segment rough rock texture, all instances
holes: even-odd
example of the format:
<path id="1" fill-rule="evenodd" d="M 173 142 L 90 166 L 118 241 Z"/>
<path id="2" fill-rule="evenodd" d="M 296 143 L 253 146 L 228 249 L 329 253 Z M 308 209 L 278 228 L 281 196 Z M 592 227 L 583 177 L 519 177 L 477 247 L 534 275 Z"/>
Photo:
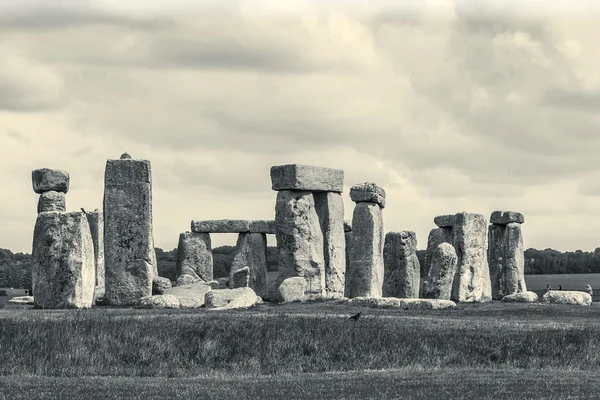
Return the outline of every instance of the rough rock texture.
<path id="1" fill-rule="evenodd" d="M 366 202 L 378 204 L 381 208 L 385 208 L 385 201 L 386 195 L 385 190 L 374 183 L 365 182 L 365 183 L 357 184 L 351 187 L 350 192 L 350 197 L 352 201 L 356 203 L 361 202 Z"/>
<path id="2" fill-rule="evenodd" d="M 274 220 L 253 220 L 255 221 L 250 221 L 249 226 L 249 231 L 252 233 L 276 234 L 276 225 Z"/>
<path id="3" fill-rule="evenodd" d="M 104 221 L 102 212 L 97 209 L 91 212 L 86 212 L 87 217 L 92 237 L 94 248 L 95 278 L 95 297 L 105 294 L 105 270 L 104 247 Z"/>
<path id="4" fill-rule="evenodd" d="M 182 304 L 185 300 L 189 304 L 200 304 L 195 307 L 183 307 L 186 308 L 194 308 L 201 307 L 204 303 L 206 293 L 212 290 L 211 286 L 203 282 L 197 282 L 195 283 L 181 286 L 177 286 L 166 290 L 164 292 L 165 295 L 171 295 L 177 298 Z"/>
<path id="5" fill-rule="evenodd" d="M 497 225 L 493 224 L 489 226 L 489 234 L 488 259 L 492 289 L 492 298 L 498 300 L 507 295 L 527 291 L 525 280 L 524 269 L 525 262 L 524 255 L 523 237 L 520 224 L 516 223 L 510 223 L 506 225 Z"/>
<path id="6" fill-rule="evenodd" d="M 533 303 L 538 302 L 538 296 L 535 292 L 529 291 L 525 291 L 527 292 L 522 292 L 508 295 L 504 296 L 501 300 L 503 302 L 510 302 L 529 303 Z"/>
<path id="7" fill-rule="evenodd" d="M 456 306 L 455 302 L 448 300 L 418 299 L 410 299 L 390 297 L 379 298 L 369 297 L 357 297 L 350 300 L 348 304 L 355 306 L 374 308 L 387 308 L 404 309 L 408 310 L 413 309 L 425 309 L 429 310 L 448 309 L 455 308 Z"/>
<path id="8" fill-rule="evenodd" d="M 491 285 L 489 268 L 487 258 L 487 221 L 483 215 L 463 212 L 455 215 L 455 224 L 452 229 L 454 236 L 454 245 L 457 255 L 457 272 L 453 283 L 452 300 L 463 302 L 484 302 L 491 301 Z"/>
<path id="9" fill-rule="evenodd" d="M 277 245 L 278 249 L 278 286 L 286 279 L 292 277 L 303 277 L 307 282 L 305 296 L 309 299 L 322 298 L 326 294 L 324 263 L 324 242 L 319 220 L 315 207 L 314 198 L 312 192 L 284 190 L 278 192 L 276 204 Z"/>
<path id="10" fill-rule="evenodd" d="M 384 263 L 384 276 L 382 292 L 384 297 L 412 298 L 419 298 L 420 280 L 420 264 L 416 254 L 417 240 L 415 232 L 409 231 L 403 231 L 399 232 L 389 232 L 385 236 L 383 255 Z"/>
<path id="11" fill-rule="evenodd" d="M 349 273 L 350 269 L 350 263 L 352 258 L 351 254 L 352 248 L 352 231 L 345 231 L 346 257 L 346 270 L 344 286 L 344 297 L 348 298 L 350 291 L 350 277 Z"/>
<path id="12" fill-rule="evenodd" d="M 342 194 L 331 192 L 314 193 L 315 207 L 323 235 L 324 246 L 323 250 L 325 265 L 325 284 L 327 296 L 330 296 L 336 293 L 340 295 L 344 294 L 346 266 L 346 249 L 344 229 L 344 208 Z"/>
<path id="13" fill-rule="evenodd" d="M 352 246 L 352 251 L 349 271 L 347 271 L 349 289 L 347 297 L 381 297 L 384 275 L 383 249 L 384 243 L 382 210 L 377 204 L 365 202 L 358 202 L 355 207 L 353 215 Z"/>
<path id="14" fill-rule="evenodd" d="M 447 300 L 451 298 L 453 283 L 457 268 L 457 255 L 453 246 L 446 241 L 437 245 L 431 256 L 431 265 L 423 289 L 423 297 L 427 298 Z"/>
<path id="15" fill-rule="evenodd" d="M 152 289 L 152 294 L 155 295 L 159 295 L 163 294 L 165 290 L 169 289 L 173 286 L 171 282 L 168 278 L 156 276 L 153 278 Z"/>
<path id="16" fill-rule="evenodd" d="M 234 287 L 242 287 L 249 286 L 260 296 L 265 296 L 268 294 L 267 273 L 267 242 L 266 235 L 261 233 L 239 233 L 238 238 L 230 271 L 230 281 Z M 234 275 L 237 271 L 246 267 L 248 268 L 247 284 L 236 286 L 237 282 Z"/>
<path id="17" fill-rule="evenodd" d="M 219 278 L 218 281 L 218 288 L 220 289 L 224 289 L 229 287 L 229 279 L 227 278 Z"/>
<path id="18" fill-rule="evenodd" d="M 187 273 L 186 268 L 191 269 L 198 278 L 207 282 L 213 280 L 213 258 L 211 246 L 211 239 L 209 233 L 203 233 L 185 232 L 180 234 L 178 245 L 177 259 L 176 266 L 178 276 Z"/>
<path id="19" fill-rule="evenodd" d="M 542 302 L 547 303 L 557 304 L 561 304 L 582 305 L 587 306 L 591 305 L 592 301 L 592 297 L 588 293 L 576 291 L 551 291 L 546 292 L 542 298 Z"/>
<path id="20" fill-rule="evenodd" d="M 306 281 L 303 277 L 292 277 L 284 280 L 281 284 L 278 289 L 278 298 L 279 302 L 286 302 L 305 301 Z"/>
<path id="21" fill-rule="evenodd" d="M 182 286 L 192 284 L 198 282 L 205 282 L 200 279 L 192 275 L 187 274 L 183 274 L 178 277 L 176 282 L 176 286 Z"/>
<path id="22" fill-rule="evenodd" d="M 428 242 L 424 261 L 425 265 L 423 266 L 425 275 L 428 275 L 431 268 L 431 263 L 433 255 L 440 243 L 448 243 L 453 244 L 454 240 L 454 236 L 451 228 L 437 228 L 431 230 L 428 238 Z"/>
<path id="23" fill-rule="evenodd" d="M 250 221 L 246 220 L 234 220 L 224 219 L 222 220 L 216 220 L 194 221 L 191 222 L 191 231 L 199 233 L 233 233 L 250 232 Z"/>
<path id="24" fill-rule="evenodd" d="M 37 210 L 38 213 L 44 212 L 55 211 L 66 211 L 66 197 L 65 193 L 61 192 L 53 191 L 48 191 L 41 194 L 38 201 Z"/>
<path id="25" fill-rule="evenodd" d="M 176 309 L 180 307 L 180 303 L 178 299 L 171 295 L 164 294 L 164 295 L 147 296 L 140 298 L 138 308 L 157 309 Z"/>
<path id="26" fill-rule="evenodd" d="M 250 287 L 243 287 L 242 288 L 228 289 L 218 289 L 209 291 L 205 296 L 205 307 L 208 309 L 230 309 L 247 308 L 253 306 L 257 303 L 257 295 Z"/>
<path id="27" fill-rule="evenodd" d="M 34 192 L 40 194 L 50 191 L 54 191 L 61 192 L 66 194 L 69 189 L 69 182 L 70 180 L 69 173 L 66 171 L 44 168 L 32 171 L 32 183 Z"/>
<path id="28" fill-rule="evenodd" d="M 344 232 L 351 232 L 352 230 L 352 222 L 350 221 L 344 221 Z"/>
<path id="29" fill-rule="evenodd" d="M 436 216 L 434 219 L 434 223 L 440 228 L 451 228 L 454 224 L 455 216 L 453 215 L 442 215 L 440 216 Z"/>
<path id="30" fill-rule="evenodd" d="M 144 160 L 121 159 L 123 160 L 108 160 L 106 165 L 104 199 L 104 227 L 105 285 L 106 289 L 105 298 L 108 304 L 124 306 L 137 304 L 142 297 L 150 296 L 152 291 L 152 279 L 156 269 L 156 259 L 153 240 L 152 219 L 152 190 L 150 161 Z"/>
<path id="31" fill-rule="evenodd" d="M 270 172 L 272 184 L 272 189 L 276 191 L 286 190 L 305 191 L 317 192 L 321 191 L 342 193 L 343 189 L 343 184 L 344 174 L 343 170 L 314 166 L 295 164 L 289 164 L 287 165 L 273 166 Z"/>
<path id="32" fill-rule="evenodd" d="M 19 296 L 17 297 L 13 297 L 10 301 L 9 299 L 8 303 L 26 305 L 34 305 L 35 301 L 33 296 Z"/>
<path id="33" fill-rule="evenodd" d="M 494 211 L 491 215 L 490 219 L 490 223 L 495 224 L 502 225 L 506 225 L 510 223 L 516 223 L 520 224 L 524 223 L 524 218 L 523 214 L 517 212 L 507 211 Z"/>
<path id="34" fill-rule="evenodd" d="M 94 298 L 94 289 L 95 283 L 93 242 L 87 218 L 83 212 L 46 212 L 38 214 L 34 231 L 32 255 L 32 287 L 36 305 L 42 308 L 91 308 Z"/>
<path id="35" fill-rule="evenodd" d="M 232 289 L 235 288 L 249 287 L 250 269 L 249 267 L 244 267 L 234 271 L 231 276 L 230 280 Z"/>
<path id="36" fill-rule="evenodd" d="M 180 304 L 179 308 L 184 309 L 193 309 L 200 308 L 204 306 L 204 299 L 195 298 L 189 297 L 179 297 L 178 299 Z"/>

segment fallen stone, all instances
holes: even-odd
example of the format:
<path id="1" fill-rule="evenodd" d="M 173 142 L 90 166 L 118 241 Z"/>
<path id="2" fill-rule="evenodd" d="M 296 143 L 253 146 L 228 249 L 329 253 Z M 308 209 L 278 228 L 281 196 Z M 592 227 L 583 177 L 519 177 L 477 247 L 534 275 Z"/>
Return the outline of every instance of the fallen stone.
<path id="1" fill-rule="evenodd" d="M 176 266 L 178 276 L 187 274 L 207 282 L 213 280 L 213 259 L 210 234 L 206 233 L 185 232 L 180 234 L 178 245 L 177 259 Z M 193 271 L 194 275 L 190 274 L 189 270 Z"/>
<path id="2" fill-rule="evenodd" d="M 383 188 L 380 187 L 374 183 L 370 183 L 366 182 L 366 183 L 357 184 L 351 187 L 350 192 L 350 197 L 352 201 L 356 203 L 361 202 L 366 202 L 378 204 L 381 208 L 385 208 L 385 202 L 386 194 Z"/>
<path id="3" fill-rule="evenodd" d="M 229 279 L 227 278 L 219 278 L 218 281 L 218 288 L 220 289 L 224 289 L 229 287 Z"/>
<path id="4" fill-rule="evenodd" d="M 349 305 L 356 306 L 374 308 L 380 308 L 387 309 L 391 308 L 396 309 L 415 310 L 420 309 L 431 310 L 450 309 L 456 307 L 456 303 L 450 300 L 418 299 L 411 299 L 388 297 L 381 298 L 367 297 L 357 297 L 352 299 L 349 301 Z"/>
<path id="5" fill-rule="evenodd" d="M 212 290 L 205 295 L 205 307 L 208 309 L 216 309 L 220 310 L 229 309 L 236 309 L 252 307 L 257 303 L 257 295 L 250 287 L 243 287 L 241 288 Z"/>
<path id="6" fill-rule="evenodd" d="M 524 292 L 516 293 L 502 297 L 501 302 L 508 302 L 529 303 L 533 303 L 538 302 L 538 296 L 535 292 L 529 291 Z"/>
<path id="7" fill-rule="evenodd" d="M 180 303 L 178 299 L 171 295 L 156 295 L 154 296 L 148 296 L 142 297 L 139 301 L 139 305 L 136 306 L 136 308 L 152 309 L 176 309 L 180 307 Z"/>
<path id="8" fill-rule="evenodd" d="M 249 233 L 253 233 L 276 234 L 276 225 L 274 220 L 253 220 L 255 221 L 250 221 L 249 226 Z"/>
<path id="9" fill-rule="evenodd" d="M 204 305 L 205 297 L 206 293 L 212 290 L 211 286 L 203 282 L 196 282 L 191 284 L 173 287 L 164 291 L 164 294 L 173 296 L 179 300 L 182 308 L 197 308 Z"/>
<path id="10" fill-rule="evenodd" d="M 179 308 L 184 309 L 195 309 L 200 308 L 204 306 L 204 299 L 195 298 L 189 297 L 180 297 L 178 298 L 179 302 Z"/>
<path id="11" fill-rule="evenodd" d="M 232 288 L 236 288 L 249 287 L 250 267 L 243 267 L 233 272 L 232 276 L 229 281 L 232 282 Z"/>
<path id="12" fill-rule="evenodd" d="M 232 282 L 233 288 L 250 286 L 259 296 L 265 296 L 268 294 L 267 275 L 267 242 L 266 235 L 261 233 L 239 233 L 237 242 L 230 271 L 230 282 Z M 237 277 L 243 280 L 241 281 L 236 280 L 235 273 L 244 268 L 249 269 L 245 277 Z"/>
<path id="13" fill-rule="evenodd" d="M 10 303 L 14 304 L 29 305 L 33 305 L 35 304 L 34 297 L 32 296 L 17 296 L 19 297 L 15 297 L 8 301 Z"/>
<path id="14" fill-rule="evenodd" d="M 517 212 L 507 211 L 494 211 L 491 215 L 490 219 L 490 223 L 495 224 L 502 225 L 506 225 L 510 223 L 516 223 L 520 224 L 524 223 L 524 218 L 523 214 Z"/>
<path id="15" fill-rule="evenodd" d="M 423 297 L 428 298 L 444 300 L 450 300 L 452 291 L 453 283 L 457 268 L 457 255 L 453 246 L 447 242 L 443 242 L 438 245 L 432 255 L 431 260 L 431 266 L 424 285 L 423 292 Z"/>
<path id="16" fill-rule="evenodd" d="M 592 297 L 588 293 L 584 292 L 574 291 L 560 291 L 553 290 L 546 292 L 542 298 L 542 302 L 546 303 L 557 304 L 561 304 L 580 305 L 587 306 L 591 305 L 592 301 Z"/>
<path id="17" fill-rule="evenodd" d="M 50 191 L 62 192 L 66 194 L 69 189 L 69 179 L 70 181 L 69 173 L 66 171 L 44 168 L 32 171 L 32 177 L 33 189 L 35 193 L 40 194 Z"/>
<path id="18" fill-rule="evenodd" d="M 39 198 L 37 209 L 38 213 L 44 212 L 55 211 L 66 211 L 66 197 L 65 193 L 61 192 L 53 191 L 48 191 L 41 194 Z"/>
<path id="19" fill-rule="evenodd" d="M 350 221 L 344 221 L 344 232 L 351 232 L 352 230 L 352 222 Z"/>
<path id="20" fill-rule="evenodd" d="M 176 286 L 183 286 L 191 284 L 198 282 L 204 282 L 201 280 L 196 278 L 191 275 L 186 274 L 182 274 L 178 279 L 177 277 Z"/>
<path id="21" fill-rule="evenodd" d="M 90 227 L 94 248 L 95 281 L 95 294 L 96 300 L 100 295 L 104 296 L 105 292 L 105 271 L 104 248 L 104 221 L 102 212 L 96 209 L 96 210 L 90 212 L 86 212 L 86 216 Z"/>
<path id="22" fill-rule="evenodd" d="M 91 308 L 94 298 L 95 277 L 94 268 L 94 254 L 92 238 L 89 225 L 86 216 L 81 212 L 46 212 L 38 214 L 34 231 L 32 254 L 32 286 L 36 305 L 41 308 L 51 309 L 68 308 Z"/>
<path id="23" fill-rule="evenodd" d="M 382 293 L 384 297 L 410 298 L 418 298 L 420 287 L 420 264 L 416 254 L 417 240 L 415 232 L 409 231 L 403 231 L 399 232 L 388 232 L 385 236 L 383 255 L 384 263 L 384 276 Z"/>
<path id="24" fill-rule="evenodd" d="M 192 221 L 191 226 L 191 231 L 197 233 L 235 233 L 250 232 L 250 221 L 246 220 L 231 220 L 225 219 L 223 220 L 214 220 L 196 221 Z"/>
<path id="25" fill-rule="evenodd" d="M 164 294 L 165 290 L 169 289 L 173 286 L 172 285 L 171 281 L 167 278 L 158 276 L 153 277 L 152 290 L 153 295 L 159 295 Z"/>
<path id="26" fill-rule="evenodd" d="M 303 277 L 292 277 L 286 279 L 279 285 L 278 290 L 278 300 L 282 303 L 300 301 L 305 301 L 306 281 Z"/>
<path id="27" fill-rule="evenodd" d="M 440 228 L 451 228 L 454 224 L 455 215 L 442 215 L 440 216 L 436 216 L 434 219 L 434 223 Z"/>
<path id="28" fill-rule="evenodd" d="M 305 191 L 316 192 L 320 191 L 341 193 L 343 190 L 343 184 L 344 174 L 343 170 L 314 166 L 295 164 L 289 164 L 287 165 L 273 166 L 270 172 L 272 184 L 272 190 L 278 191 L 285 190 Z"/>

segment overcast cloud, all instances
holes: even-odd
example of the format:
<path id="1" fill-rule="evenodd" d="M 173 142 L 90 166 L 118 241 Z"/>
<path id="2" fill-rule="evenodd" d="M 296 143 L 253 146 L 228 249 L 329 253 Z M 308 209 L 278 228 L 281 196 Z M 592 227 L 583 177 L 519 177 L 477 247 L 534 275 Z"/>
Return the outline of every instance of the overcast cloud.
<path id="1" fill-rule="evenodd" d="M 420 249 L 424 248 L 435 215 L 465 211 L 488 215 L 495 210 L 513 210 L 525 213 L 525 247 L 592 250 L 600 245 L 600 76 L 600 54 L 597 50 L 600 10 L 592 1 L 502 1 L 228 1 L 87 1 L 76 2 L 0 2 L 0 161 L 3 189 L 0 194 L 0 247 L 30 253 L 37 199 L 31 188 L 31 170 L 44 167 L 66 169 L 71 175 L 71 189 L 67 196 L 68 210 L 101 208 L 105 162 L 125 152 L 152 162 L 155 243 L 159 248 L 174 249 L 180 232 L 188 230 L 191 220 L 228 218 L 273 219 L 276 193 L 271 190 L 269 167 L 285 163 L 311 164 L 344 169 L 346 218 L 351 219 L 353 204 L 347 195 L 351 185 L 369 180 L 385 188 L 388 200 L 384 213 L 385 231 L 416 230 Z M 235 244 L 235 235 L 214 235 L 213 245 Z"/>

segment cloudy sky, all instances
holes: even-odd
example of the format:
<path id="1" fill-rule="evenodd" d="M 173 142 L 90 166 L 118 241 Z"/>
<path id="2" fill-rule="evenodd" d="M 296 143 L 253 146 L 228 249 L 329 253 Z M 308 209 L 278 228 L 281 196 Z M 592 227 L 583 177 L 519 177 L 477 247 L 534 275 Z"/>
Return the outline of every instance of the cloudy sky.
<path id="1" fill-rule="evenodd" d="M 598 44 L 600 9 L 591 1 L 291 1 L 82 1 L 0 2 L 0 247 L 30 253 L 38 197 L 31 189 L 31 170 L 44 167 L 68 170 L 72 180 L 66 203 L 69 210 L 101 208 L 105 162 L 127 151 L 134 157 L 152 161 L 155 244 L 168 250 L 176 247 L 179 233 L 188 230 L 191 219 L 273 219 L 276 193 L 271 190 L 269 167 L 289 162 L 345 169 L 345 218 L 351 219 L 353 205 L 348 196 L 349 186 L 363 181 L 376 182 L 388 192 L 384 218 L 386 231 L 416 230 L 420 248 L 424 248 L 435 215 L 465 211 L 488 215 L 495 210 L 513 210 L 525 213 L 525 247 L 592 250 L 600 245 L 600 65 Z M 235 235 L 213 235 L 213 245 L 235 244 Z"/>

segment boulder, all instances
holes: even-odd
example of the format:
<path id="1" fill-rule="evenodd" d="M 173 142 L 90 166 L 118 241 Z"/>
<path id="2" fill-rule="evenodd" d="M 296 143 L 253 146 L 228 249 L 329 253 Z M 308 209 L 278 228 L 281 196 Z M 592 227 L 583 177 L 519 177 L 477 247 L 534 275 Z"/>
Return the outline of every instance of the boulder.
<path id="1" fill-rule="evenodd" d="M 175 297 L 171 295 L 156 295 L 152 296 L 147 296 L 140 298 L 139 305 L 135 306 L 138 308 L 153 309 L 176 309 L 180 307 L 179 300 Z"/>
<path id="2" fill-rule="evenodd" d="M 34 305 L 35 301 L 33 296 L 17 296 L 19 297 L 14 297 L 10 300 L 8 302 L 13 304 L 30 305 Z"/>
<path id="3" fill-rule="evenodd" d="M 502 297 L 501 302 L 508 302 L 529 303 L 533 303 L 538 302 L 538 296 L 535 292 L 529 291 L 521 292 L 508 295 Z"/>
<path id="4" fill-rule="evenodd" d="M 273 166 L 270 172 L 272 184 L 272 190 L 278 191 L 285 190 L 320 192 L 320 191 L 341 193 L 343 190 L 343 184 L 344 174 L 343 170 L 313 166 L 296 164 L 289 164 L 287 165 Z"/>
<path id="5" fill-rule="evenodd" d="M 303 277 L 292 277 L 286 279 L 279 285 L 278 292 L 278 300 L 283 303 L 288 302 L 305 301 L 306 281 Z"/>
<path id="6" fill-rule="evenodd" d="M 415 232 L 409 231 L 403 231 L 399 232 L 388 232 L 385 237 L 383 254 L 384 262 L 384 276 L 382 292 L 384 297 L 413 298 L 419 298 L 420 282 L 420 264 L 416 254 L 417 240 Z"/>
<path id="7" fill-rule="evenodd" d="M 447 242 L 443 242 L 437 246 L 431 257 L 431 265 L 423 289 L 423 297 L 428 298 L 446 300 L 450 301 L 453 283 L 457 268 L 457 257 L 456 252 L 453 246 Z"/>
<path id="8" fill-rule="evenodd" d="M 66 197 L 65 193 L 61 192 L 53 191 L 48 191 L 41 194 L 38 201 L 37 210 L 38 213 L 44 212 L 55 211 L 66 211 Z"/>
<path id="9" fill-rule="evenodd" d="M 454 225 L 455 215 L 443 215 L 439 216 L 434 217 L 434 223 L 440 228 L 450 228 Z"/>
<path id="10" fill-rule="evenodd" d="M 70 179 L 69 174 L 67 171 L 53 169 L 43 168 L 32 171 L 32 179 L 33 189 L 35 193 L 40 194 L 51 191 L 61 192 L 66 194 L 69 189 L 69 183 Z"/>
<path id="11" fill-rule="evenodd" d="M 523 214 L 517 212 L 507 211 L 494 211 L 491 215 L 490 219 L 490 223 L 500 225 L 506 225 L 510 223 L 516 223 L 520 224 L 524 223 L 524 218 Z"/>
<path id="12" fill-rule="evenodd" d="M 213 259 L 210 234 L 206 233 L 185 232 L 180 234 L 178 245 L 177 259 L 176 263 L 177 275 L 178 277 L 184 274 L 188 274 L 195 278 L 203 280 L 207 282 L 213 280 Z"/>
<path id="13" fill-rule="evenodd" d="M 237 242 L 230 271 L 230 282 L 232 282 L 232 287 L 244 287 L 249 286 L 260 296 L 265 296 L 268 294 L 267 275 L 267 242 L 266 235 L 261 233 L 239 233 Z M 248 270 L 245 277 L 239 277 L 243 281 L 236 281 L 234 274 L 239 270 L 248 268 Z"/>
<path id="14" fill-rule="evenodd" d="M 591 305 L 592 301 L 592 297 L 588 293 L 584 292 L 574 291 L 555 291 L 551 290 L 551 291 L 546 292 L 542 298 L 542 302 L 546 303 L 557 304 L 561 304 L 580 305 L 587 306 Z"/>
<path id="15" fill-rule="evenodd" d="M 194 276 L 186 274 L 180 275 L 176 282 L 176 286 L 183 286 L 191 284 L 198 282 L 204 282 L 199 279 L 194 277 Z"/>
<path id="16" fill-rule="evenodd" d="M 220 289 L 224 289 L 229 287 L 229 279 L 227 278 L 219 278 L 218 281 L 218 288 Z"/>
<path id="17" fill-rule="evenodd" d="M 417 299 L 411 299 L 388 297 L 381 298 L 367 297 L 357 297 L 352 299 L 349 301 L 349 305 L 356 306 L 374 308 L 415 310 L 423 309 L 428 310 L 450 309 L 456 307 L 456 303 L 450 300 Z"/>
<path id="18" fill-rule="evenodd" d="M 378 204 L 381 208 L 385 208 L 385 202 L 386 194 L 383 188 L 380 187 L 374 183 L 364 182 L 366 183 L 357 184 L 351 187 L 350 192 L 350 197 L 352 201 L 356 203 L 361 202 L 365 202 Z"/>
<path id="19" fill-rule="evenodd" d="M 179 308 L 184 309 L 195 309 L 200 308 L 204 306 L 204 299 L 189 297 L 178 297 L 179 303 Z"/>
<path id="20" fill-rule="evenodd" d="M 163 294 L 166 295 L 171 295 L 179 300 L 183 308 L 196 308 L 201 307 L 204 303 L 206 293 L 212 290 L 211 286 L 203 282 L 194 282 L 196 283 L 173 287 L 165 290 Z M 198 306 L 191 307 L 187 306 L 183 307 L 183 305 L 188 305 L 190 304 L 195 304 Z M 185 300 L 187 299 L 194 299 L 192 300 Z"/>
<path id="21" fill-rule="evenodd" d="M 249 267 L 243 267 L 233 272 L 232 276 L 229 281 L 232 282 L 232 288 L 236 288 L 249 287 L 250 269 Z"/>
<path id="22" fill-rule="evenodd" d="M 208 309 L 216 309 L 220 310 L 229 309 L 236 309 L 252 307 L 257 303 L 257 295 L 250 287 L 243 287 L 242 288 L 228 289 L 218 289 L 209 291 L 205 296 L 205 307 Z"/>
<path id="23" fill-rule="evenodd" d="M 159 295 L 163 294 L 165 290 L 169 289 L 173 286 L 172 285 L 171 281 L 167 278 L 158 276 L 153 278 L 152 291 L 153 295 Z"/>

